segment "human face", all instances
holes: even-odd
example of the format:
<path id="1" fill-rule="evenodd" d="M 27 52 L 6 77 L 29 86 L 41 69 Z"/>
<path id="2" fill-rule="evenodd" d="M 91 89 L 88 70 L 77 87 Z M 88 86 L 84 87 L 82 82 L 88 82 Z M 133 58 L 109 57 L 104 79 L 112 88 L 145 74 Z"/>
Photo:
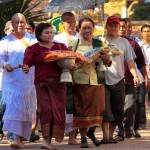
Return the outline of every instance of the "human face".
<path id="1" fill-rule="evenodd" d="M 93 24 L 89 21 L 83 21 L 79 30 L 80 33 L 83 39 L 88 40 L 92 39 L 93 34 L 94 30 Z"/>
<path id="2" fill-rule="evenodd" d="M 141 34 L 143 38 L 143 40 L 148 41 L 146 42 L 150 42 L 150 28 L 149 27 L 145 27 L 145 29 L 144 27 L 141 33 Z"/>
<path id="3" fill-rule="evenodd" d="M 26 24 L 26 27 L 25 28 L 28 33 L 33 34 L 34 34 L 34 30 L 33 30 L 31 25 L 30 24 Z"/>
<path id="4" fill-rule="evenodd" d="M 132 32 L 132 24 L 129 20 L 127 23 L 127 34 L 126 34 L 129 38 Z"/>
<path id="5" fill-rule="evenodd" d="M 14 29 L 15 33 L 24 33 L 25 31 L 26 21 L 25 17 L 21 14 L 17 14 L 13 16 L 12 21 L 12 25 Z"/>
<path id="6" fill-rule="evenodd" d="M 127 26 L 125 22 L 123 21 L 121 21 L 120 24 L 119 36 L 124 37 L 126 36 L 127 28 Z"/>
<path id="7" fill-rule="evenodd" d="M 5 30 L 5 32 L 8 36 L 8 34 L 13 34 L 14 33 L 14 29 L 13 29 L 12 25 L 8 25 L 10 26 Z"/>
<path id="8" fill-rule="evenodd" d="M 62 23 L 64 27 L 66 32 L 69 33 L 74 34 L 74 33 L 76 29 L 76 21 L 74 16 L 67 16 L 65 20 L 65 21 L 62 22 Z"/>
<path id="9" fill-rule="evenodd" d="M 53 38 L 54 37 L 53 32 L 51 27 L 44 29 L 42 32 L 40 37 L 43 43 L 47 43 L 52 42 Z"/>
<path id="10" fill-rule="evenodd" d="M 112 38 L 114 38 L 118 37 L 119 30 L 120 26 L 117 22 L 113 22 L 108 25 L 106 25 L 107 35 Z"/>

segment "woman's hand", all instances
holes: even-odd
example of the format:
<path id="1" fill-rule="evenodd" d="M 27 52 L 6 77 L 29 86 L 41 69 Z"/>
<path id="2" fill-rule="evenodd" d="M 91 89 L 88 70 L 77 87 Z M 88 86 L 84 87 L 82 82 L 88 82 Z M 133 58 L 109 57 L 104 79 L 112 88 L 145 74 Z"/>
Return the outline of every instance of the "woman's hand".
<path id="1" fill-rule="evenodd" d="M 8 72 L 12 72 L 13 71 L 13 67 L 9 64 L 7 64 L 6 63 L 5 68 Z"/>
<path id="2" fill-rule="evenodd" d="M 27 74 L 29 71 L 30 70 L 28 66 L 24 64 L 23 63 L 22 69 L 25 74 Z"/>
<path id="3" fill-rule="evenodd" d="M 75 64 L 75 65 L 70 67 L 69 70 L 71 71 L 75 71 L 78 67 L 80 65 Z"/>

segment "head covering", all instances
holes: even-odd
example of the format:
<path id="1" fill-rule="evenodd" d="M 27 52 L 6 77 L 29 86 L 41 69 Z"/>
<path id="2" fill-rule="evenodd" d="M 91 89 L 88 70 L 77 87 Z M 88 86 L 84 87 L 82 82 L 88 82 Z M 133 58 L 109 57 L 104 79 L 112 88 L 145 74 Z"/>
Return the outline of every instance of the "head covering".
<path id="1" fill-rule="evenodd" d="M 116 22 L 116 23 L 120 24 L 120 21 L 118 17 L 114 16 L 111 16 L 107 18 L 107 20 L 106 25 L 110 25 L 112 22 Z"/>

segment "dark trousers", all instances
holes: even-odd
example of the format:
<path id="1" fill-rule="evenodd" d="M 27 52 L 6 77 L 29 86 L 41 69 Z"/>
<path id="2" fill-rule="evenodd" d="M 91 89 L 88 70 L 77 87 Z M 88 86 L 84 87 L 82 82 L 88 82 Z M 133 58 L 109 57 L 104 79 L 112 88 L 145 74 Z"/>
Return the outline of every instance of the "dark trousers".
<path id="1" fill-rule="evenodd" d="M 146 108 L 145 103 L 146 91 L 145 82 L 141 83 L 143 84 L 140 84 L 139 90 L 138 93 L 139 93 L 137 97 L 137 101 L 135 102 L 137 102 L 137 106 L 135 120 L 134 129 L 137 130 L 138 130 L 139 126 L 139 124 L 146 124 Z"/>
<path id="2" fill-rule="evenodd" d="M 120 81 L 116 84 L 114 85 L 105 85 L 105 111 L 103 117 L 103 121 L 106 122 L 114 121 L 116 124 L 120 129 L 120 134 L 123 135 L 124 133 L 123 120 L 124 108 L 125 92 L 124 83 L 124 79 Z"/>
<path id="3" fill-rule="evenodd" d="M 136 111 L 136 105 L 137 95 L 138 97 L 137 91 L 134 86 L 135 85 L 130 85 L 132 86 L 126 86 L 125 90 L 126 96 L 125 100 L 124 113 L 124 126 L 126 134 L 131 134 L 133 132 L 134 128 L 135 117 Z"/>
<path id="4" fill-rule="evenodd" d="M 125 89 L 125 96 L 124 111 L 124 127 L 125 133 L 126 135 L 131 134 L 132 134 L 134 127 L 135 118 L 136 110 L 136 106 L 137 92 L 134 86 L 135 85 L 129 85 L 127 86 L 126 84 Z M 124 133 L 122 127 L 118 125 L 119 130 L 118 135 L 123 136 L 124 138 Z"/>

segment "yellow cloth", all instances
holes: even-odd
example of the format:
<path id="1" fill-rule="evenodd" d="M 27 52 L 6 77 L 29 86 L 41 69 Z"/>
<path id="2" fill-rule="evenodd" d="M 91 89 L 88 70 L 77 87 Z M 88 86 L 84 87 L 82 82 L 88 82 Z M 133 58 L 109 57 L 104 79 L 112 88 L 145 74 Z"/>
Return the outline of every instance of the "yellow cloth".
<path id="1" fill-rule="evenodd" d="M 74 83 L 79 84 L 85 84 L 94 85 L 98 85 L 97 76 L 96 67 L 95 63 L 96 63 L 95 61 L 91 63 L 80 64 L 80 65 L 76 71 L 74 71 L 73 75 Z M 76 52 L 83 55 L 91 49 L 94 47 L 90 46 L 89 46 L 83 43 L 82 42 L 80 39 Z M 76 40 L 72 42 L 71 45 L 73 50 L 74 50 L 76 46 L 77 40 Z"/>

